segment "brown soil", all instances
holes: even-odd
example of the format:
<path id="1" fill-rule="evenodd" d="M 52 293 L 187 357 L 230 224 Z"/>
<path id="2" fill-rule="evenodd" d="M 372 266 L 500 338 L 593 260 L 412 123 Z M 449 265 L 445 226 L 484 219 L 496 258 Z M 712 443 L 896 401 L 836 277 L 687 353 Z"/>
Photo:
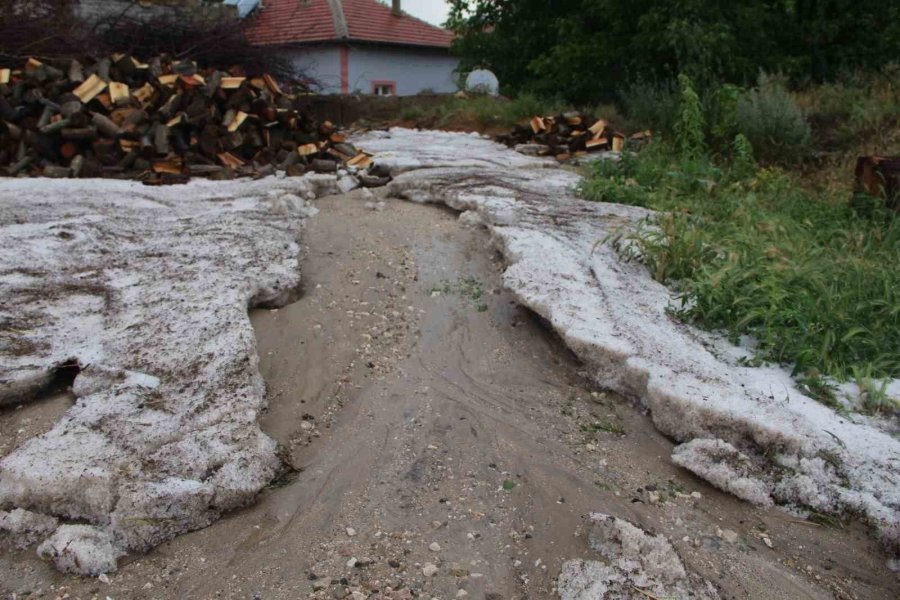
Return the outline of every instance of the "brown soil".
<path id="1" fill-rule="evenodd" d="M 299 472 L 266 490 L 257 503 L 201 531 L 180 537 L 142 557 L 125 558 L 109 584 L 57 574 L 30 551 L 0 554 L 0 593 L 55 599 L 62 590 L 73 598 L 335 598 L 395 589 L 384 598 L 455 598 L 461 589 L 472 599 L 551 598 L 562 560 L 591 557 L 584 525 L 592 510 L 615 515 L 670 538 L 688 566 L 720 587 L 723 598 L 897 598 L 900 582 L 886 567 L 886 558 L 861 526 L 826 527 L 793 517 L 781 510 L 760 510 L 716 490 L 670 463 L 671 442 L 656 432 L 647 416 L 628 401 L 591 388 L 574 358 L 545 326 L 513 302 L 500 286 L 501 261 L 488 250 L 485 232 L 462 228 L 450 211 L 390 200 L 381 213 L 367 209 L 359 193 L 322 200 L 307 232 L 303 298 L 286 308 L 252 313 L 271 405 L 262 418 L 263 428 L 282 444 Z M 426 562 L 439 568 L 433 577 L 422 575 Z M 5 435 L 8 420 L 22 411 L 0 414 Z M 738 533 L 737 542 L 728 543 L 726 529 Z"/>

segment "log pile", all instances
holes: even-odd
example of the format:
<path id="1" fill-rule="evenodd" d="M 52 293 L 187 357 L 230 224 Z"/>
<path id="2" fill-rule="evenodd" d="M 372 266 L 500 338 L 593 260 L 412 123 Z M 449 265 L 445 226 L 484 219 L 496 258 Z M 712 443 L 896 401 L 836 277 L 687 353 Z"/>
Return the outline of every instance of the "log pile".
<path id="1" fill-rule="evenodd" d="M 561 162 L 580 157 L 593 152 L 609 152 L 620 153 L 625 149 L 626 136 L 612 128 L 608 122 L 602 119 L 595 119 L 583 113 L 573 111 L 553 116 L 535 116 L 526 124 L 516 126 L 510 133 L 497 136 L 497 140 L 523 153 L 540 156 L 554 156 Z M 630 139 L 636 142 L 648 139 L 652 135 L 648 130 L 631 136 Z"/>
<path id="2" fill-rule="evenodd" d="M 318 123 L 302 114 L 296 97 L 282 90 L 272 76 L 246 77 L 238 67 L 227 71 L 199 69 L 194 62 L 159 56 L 145 63 L 129 55 L 118 54 L 98 60 L 86 68 L 76 60 L 51 65 L 32 58 L 20 69 L 0 68 L 0 174 L 11 176 L 136 178 L 148 184 L 182 183 L 192 176 L 226 179 L 241 176 L 264 176 L 282 170 L 293 176 L 309 172 L 352 172 L 363 185 L 377 186 L 387 182 L 385 176 L 363 172 L 372 166 L 372 156 L 357 149 L 329 122 Z"/>

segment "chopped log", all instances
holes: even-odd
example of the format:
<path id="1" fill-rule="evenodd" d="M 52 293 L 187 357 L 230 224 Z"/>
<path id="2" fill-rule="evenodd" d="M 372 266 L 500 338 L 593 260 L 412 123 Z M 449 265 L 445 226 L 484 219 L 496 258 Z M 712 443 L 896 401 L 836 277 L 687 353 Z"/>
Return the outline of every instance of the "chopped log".
<path id="1" fill-rule="evenodd" d="M 68 78 L 70 82 L 79 83 L 84 82 L 84 78 L 83 69 L 82 65 L 76 60 L 72 60 L 69 67 L 68 72 Z"/>
<path id="2" fill-rule="evenodd" d="M 241 77 L 222 77 L 221 82 L 221 88 L 225 90 L 235 90 L 241 87 L 246 79 L 247 78 Z"/>
<path id="3" fill-rule="evenodd" d="M 42 173 L 44 177 L 53 178 L 69 178 L 71 175 L 71 169 L 67 167 L 53 165 L 49 165 L 44 167 Z"/>
<path id="4" fill-rule="evenodd" d="M 601 136 L 603 133 L 607 125 L 606 121 L 602 119 L 599 119 L 587 129 L 596 137 Z"/>
<path id="5" fill-rule="evenodd" d="M 224 153 L 220 153 L 218 157 L 224 166 L 229 167 L 229 168 L 236 169 L 246 164 L 244 161 L 230 153 L 226 152 Z"/>
<path id="6" fill-rule="evenodd" d="M 315 172 L 320 173 L 333 173 L 337 171 L 337 163 L 333 161 L 321 159 L 313 159 L 311 163 L 311 167 Z"/>
<path id="7" fill-rule="evenodd" d="M 302 145 L 297 148 L 297 153 L 301 156 L 310 156 L 318 153 L 319 149 L 317 145 L 312 143 Z"/>
<path id="8" fill-rule="evenodd" d="M 153 145 L 157 155 L 166 155 L 170 153 L 169 137 L 170 131 L 168 127 L 158 122 L 154 127 L 153 132 Z"/>
<path id="9" fill-rule="evenodd" d="M 70 165 L 71 176 L 76 178 L 80 177 L 83 170 L 84 164 L 84 157 L 81 155 L 77 155 L 72 158 Z"/>
<path id="10" fill-rule="evenodd" d="M 234 116 L 230 123 L 227 126 L 229 134 L 230 133 L 236 132 L 246 120 L 249 115 L 242 111 L 238 111 Z"/>
<path id="11" fill-rule="evenodd" d="M 122 133 L 122 129 L 117 124 L 107 117 L 99 112 L 95 112 L 92 116 L 92 123 L 103 136 L 115 138 Z"/>
<path id="12" fill-rule="evenodd" d="M 90 141 L 96 139 L 98 134 L 96 128 L 92 127 L 81 127 L 79 128 L 64 128 L 61 132 L 61 137 L 66 140 L 81 141 Z"/>
<path id="13" fill-rule="evenodd" d="M 128 85 L 117 82 L 109 82 L 110 101 L 115 105 L 122 105 L 130 101 L 130 94 Z"/>
<path id="14" fill-rule="evenodd" d="M 106 81 L 102 80 L 98 75 L 93 74 L 73 91 L 82 103 L 88 103 L 99 94 L 106 89 L 107 85 Z"/>
<path id="15" fill-rule="evenodd" d="M 379 176 L 362 173 L 357 175 L 357 178 L 362 186 L 369 188 L 381 187 L 387 185 L 391 180 L 391 176 Z"/>

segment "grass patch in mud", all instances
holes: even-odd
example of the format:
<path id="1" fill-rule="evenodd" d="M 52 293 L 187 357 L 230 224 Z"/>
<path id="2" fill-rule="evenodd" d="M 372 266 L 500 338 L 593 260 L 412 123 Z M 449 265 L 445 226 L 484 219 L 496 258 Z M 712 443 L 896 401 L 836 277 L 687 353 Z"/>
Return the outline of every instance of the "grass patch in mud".
<path id="1" fill-rule="evenodd" d="M 599 162 L 580 189 L 587 199 L 644 206 L 661 213 L 608 240 L 627 259 L 641 260 L 655 279 L 675 289 L 677 299 L 670 309 L 676 317 L 705 328 L 725 331 L 735 343 L 752 338 L 758 358 L 792 366 L 804 390 L 830 406 L 841 406 L 830 381 L 855 381 L 862 391 L 861 408 L 871 413 L 897 411 L 897 404 L 888 397 L 879 379 L 900 377 L 900 228 L 900 218 L 867 198 L 850 201 L 843 190 L 816 192 L 802 184 L 799 177 L 777 168 L 759 169 L 746 149 L 736 148 L 732 161 L 719 163 L 701 154 L 687 155 L 660 141 L 634 155 L 625 155 L 620 163 Z"/>
<path id="2" fill-rule="evenodd" d="M 437 296 L 443 294 L 449 295 L 454 294 L 466 299 L 479 312 L 484 312 L 488 310 L 488 306 L 485 300 L 485 291 L 482 283 L 474 277 L 459 278 L 456 282 L 444 281 L 432 288 L 427 292 L 432 296 Z"/>

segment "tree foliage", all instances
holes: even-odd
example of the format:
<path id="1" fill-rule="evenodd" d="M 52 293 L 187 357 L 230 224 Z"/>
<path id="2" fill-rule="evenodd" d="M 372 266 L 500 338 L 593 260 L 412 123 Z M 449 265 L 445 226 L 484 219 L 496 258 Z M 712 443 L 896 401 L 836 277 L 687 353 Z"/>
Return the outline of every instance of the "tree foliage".
<path id="1" fill-rule="evenodd" d="M 641 80 L 674 79 L 678 73 L 685 73 L 700 87 L 713 80 L 744 84 L 754 82 L 760 71 L 781 72 L 795 79 L 828 80 L 844 69 L 877 69 L 900 54 L 900 4 L 878 0 L 757 0 L 748 3 L 731 0 L 452 0 L 449 26 L 459 34 L 455 47 L 465 69 L 485 65 L 497 73 L 507 93 L 530 91 L 549 96 L 562 96 L 573 102 L 589 102 L 611 97 L 613 89 Z"/>

